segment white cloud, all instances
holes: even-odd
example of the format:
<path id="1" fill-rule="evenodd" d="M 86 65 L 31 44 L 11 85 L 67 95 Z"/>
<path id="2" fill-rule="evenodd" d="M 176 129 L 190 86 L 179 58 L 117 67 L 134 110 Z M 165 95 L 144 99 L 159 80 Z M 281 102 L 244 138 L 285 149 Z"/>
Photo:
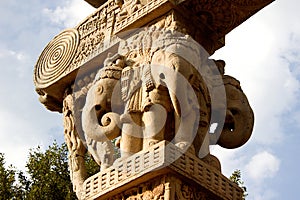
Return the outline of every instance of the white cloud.
<path id="1" fill-rule="evenodd" d="M 278 199 L 278 193 L 276 191 L 267 189 L 264 190 L 260 188 L 255 189 L 257 190 L 251 191 L 253 193 L 250 193 L 248 197 L 245 199 L 250 200 L 271 200 Z"/>
<path id="2" fill-rule="evenodd" d="M 22 114 L 22 110 L 18 109 L 19 105 L 15 105 L 16 111 L 14 112 L 10 108 L 8 112 L 4 107 L 0 107 L 0 139 L 1 143 L 0 148 L 0 152 L 4 153 L 6 158 L 7 164 L 12 164 L 19 169 L 24 169 L 28 154 L 30 148 L 34 148 L 38 145 L 42 145 L 43 147 L 47 147 L 55 139 L 59 140 L 59 137 L 63 136 L 63 130 L 55 130 L 55 126 L 58 127 L 60 126 L 60 120 L 55 116 L 47 116 L 37 112 L 37 108 L 33 106 L 34 110 L 32 112 L 30 108 L 25 102 L 24 106 L 28 107 L 28 109 L 22 109 L 27 112 Z M 51 123 L 48 122 L 51 120 Z"/>
<path id="3" fill-rule="evenodd" d="M 228 177 L 234 169 L 240 169 L 242 173 L 242 177 L 249 192 L 249 199 L 257 200 L 280 199 L 281 191 L 286 191 L 284 184 L 279 192 L 271 188 L 273 178 L 280 181 L 280 177 L 276 177 L 281 167 L 284 167 L 279 163 L 284 162 L 283 158 L 278 157 L 277 149 L 279 144 L 283 144 L 292 139 L 295 139 L 295 134 L 300 131 L 289 129 L 299 127 L 300 105 L 299 101 L 300 89 L 300 27 L 297 20 L 292 20 L 300 17 L 300 13 L 298 9 L 300 5 L 299 1 L 291 0 L 283 1 L 277 0 L 229 34 L 226 38 L 226 45 L 214 55 L 214 58 L 220 59 L 224 59 L 226 63 L 226 73 L 235 77 L 241 81 L 241 85 L 249 100 L 255 115 L 255 124 L 252 136 L 248 144 L 234 151 L 217 148 L 213 148 L 213 154 L 220 158 L 223 172 Z M 286 122 L 291 120 L 294 126 L 289 128 Z M 253 154 L 259 149 L 261 152 L 254 155 Z M 285 170 L 289 166 L 284 166 Z"/>
<path id="4" fill-rule="evenodd" d="M 68 28 L 73 26 L 92 12 L 93 8 L 85 2 L 81 0 L 72 0 L 60 2 L 54 1 L 41 1 L 29 0 L 21 6 L 18 0 L 13 0 L 9 1 L 0 1 L 0 38 L 0 64 L 1 68 L 0 79 L 0 152 L 5 153 L 6 163 L 15 165 L 19 169 L 24 169 L 28 154 L 30 148 L 34 148 L 41 144 L 44 149 L 56 139 L 62 142 L 63 134 L 63 124 L 60 114 L 47 111 L 45 107 L 39 102 L 33 83 L 33 69 L 36 61 L 44 46 L 57 34 L 64 28 Z M 42 10 L 48 10 L 48 15 Z"/>
<path id="5" fill-rule="evenodd" d="M 63 25 L 64 27 L 68 27 L 70 28 L 76 25 L 85 18 L 92 13 L 95 9 L 91 6 L 85 2 L 81 0 L 70 0 L 66 1 L 64 6 L 59 6 L 53 9 L 47 8 L 43 10 L 46 15 L 50 18 L 52 22 L 59 25 Z"/>
<path id="6" fill-rule="evenodd" d="M 269 187 L 269 185 L 265 182 L 272 180 L 278 173 L 280 169 L 281 163 L 280 159 L 276 156 L 264 150 L 252 156 L 253 151 L 244 147 L 237 149 L 224 149 L 215 145 L 211 149 L 211 153 L 219 158 L 222 168 L 222 172 L 225 176 L 229 177 L 235 169 L 241 170 L 241 178 L 244 182 L 244 186 L 246 186 L 249 196 L 246 198 L 249 200 L 272 200 L 278 198 L 278 193 L 274 189 Z"/>
<path id="7" fill-rule="evenodd" d="M 266 151 L 263 151 L 253 156 L 248 164 L 246 165 L 245 170 L 246 175 L 254 181 L 257 182 L 263 182 L 265 178 L 270 178 L 274 177 L 277 173 L 280 167 L 280 161 L 277 157 L 270 153 Z"/>
<path id="8" fill-rule="evenodd" d="M 211 154 L 215 155 L 220 161 L 221 162 L 221 166 L 222 172 L 225 176 L 229 177 L 238 166 L 241 166 L 242 162 L 243 164 L 245 160 L 245 157 L 239 153 L 239 149 L 224 149 L 217 145 L 215 145 L 210 147 Z"/>
<path id="9" fill-rule="evenodd" d="M 0 60 L 1 58 L 0 64 L 5 64 L 5 60 L 15 60 L 10 64 L 14 63 L 18 63 L 12 67 L 11 67 L 10 71 L 14 71 L 15 72 L 15 76 L 19 78 L 24 76 L 28 74 L 26 73 L 28 69 L 24 66 L 28 66 L 29 61 L 30 61 L 29 55 L 23 52 L 19 52 L 12 50 L 6 49 L 2 49 L 0 46 Z"/>
<path id="10" fill-rule="evenodd" d="M 249 100 L 255 115 L 255 126 L 252 139 L 255 142 L 270 145 L 283 141 L 285 131 L 282 118 L 283 114 L 294 109 L 298 102 L 298 96 L 300 92 L 299 74 L 300 68 L 295 64 L 292 67 L 291 63 L 299 63 L 299 53 L 295 55 L 295 52 L 300 52 L 299 34 L 298 27 L 293 20 L 290 20 L 291 15 L 295 15 L 296 9 L 292 7 L 299 3 L 288 1 L 276 1 L 233 31 L 226 37 L 227 45 L 216 53 L 213 57 L 224 59 L 226 63 L 226 73 L 235 77 L 241 81 L 241 85 Z M 288 7 L 293 12 L 285 13 L 283 7 Z"/>

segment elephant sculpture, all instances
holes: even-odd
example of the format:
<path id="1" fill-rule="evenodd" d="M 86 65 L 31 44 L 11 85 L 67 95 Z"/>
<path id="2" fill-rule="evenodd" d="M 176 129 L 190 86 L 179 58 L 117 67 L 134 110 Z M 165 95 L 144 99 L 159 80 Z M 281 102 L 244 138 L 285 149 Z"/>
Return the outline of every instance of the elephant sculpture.
<path id="1" fill-rule="evenodd" d="M 209 145 L 216 144 L 226 148 L 236 148 L 244 144 L 251 135 L 254 119 L 252 110 L 245 95 L 242 91 L 237 80 L 229 76 L 224 75 L 224 62 L 215 62 L 221 66 L 213 68 L 205 63 L 212 60 L 208 59 L 208 54 L 199 49 L 199 45 L 188 36 L 167 37 L 162 35 L 163 42 L 159 37 L 160 33 L 153 33 L 145 31 L 133 37 L 132 41 L 126 41 L 123 47 L 124 51 L 119 49 L 119 53 L 113 56 L 108 56 L 104 63 L 104 67 L 100 70 L 87 94 L 85 105 L 82 112 L 82 127 L 95 160 L 106 167 L 113 164 L 113 145 L 110 141 L 121 135 L 120 144 L 121 158 L 125 158 L 144 149 L 162 140 L 168 140 L 184 151 L 190 151 L 202 158 L 208 160 L 213 157 L 209 152 Z M 221 134 L 209 134 L 209 128 L 214 121 L 213 116 L 214 109 L 223 114 L 223 120 L 217 121 L 218 125 L 216 132 Z M 221 95 L 222 102 L 213 108 L 213 99 L 219 98 L 215 94 Z M 210 73 L 217 73 L 217 84 L 213 83 L 215 79 L 210 79 Z M 116 112 L 113 108 L 122 108 L 120 112 Z M 112 102 L 118 102 L 112 107 Z M 218 161 L 216 167 L 220 167 Z M 150 39 L 155 36 L 159 38 Z"/>
<path id="2" fill-rule="evenodd" d="M 200 126 L 202 132 L 204 127 L 204 129 L 208 129 L 208 118 L 206 105 L 204 97 L 200 92 L 200 88 L 204 90 L 206 89 L 203 84 L 201 85 L 202 80 L 195 67 L 201 63 L 195 62 L 195 54 L 188 46 L 175 44 L 170 46 L 165 50 L 159 50 L 153 54 L 151 65 L 153 66 L 152 70 L 154 73 L 154 77 L 159 77 L 157 81 L 159 84 L 163 83 L 168 88 L 168 92 L 172 109 L 172 115 L 174 115 L 174 134 L 173 143 L 181 149 L 185 151 L 189 148 L 193 151 L 196 146 L 196 151 L 199 151 L 198 144 L 201 143 L 201 138 L 197 136 L 197 145 L 192 145 Z M 203 114 L 201 118 L 200 112 Z"/>
<path id="3" fill-rule="evenodd" d="M 220 136 L 218 139 L 217 144 L 224 148 L 228 148 L 231 149 L 240 147 L 248 141 L 252 133 L 254 122 L 254 115 L 246 96 L 243 92 L 240 85 L 239 81 L 234 78 L 230 76 L 223 76 L 223 80 L 225 87 L 227 99 L 227 105 L 225 122 Z"/>
<path id="4" fill-rule="evenodd" d="M 98 72 L 93 83 L 88 92 L 86 98 L 86 102 L 83 108 L 82 113 L 82 128 L 84 132 L 87 143 L 88 149 L 92 154 L 96 162 L 100 165 L 102 170 L 109 166 L 113 164 L 114 159 L 114 150 L 113 145 L 111 141 L 121 135 L 121 129 L 120 116 L 117 112 L 112 112 L 112 101 L 115 108 L 120 106 L 120 100 L 115 96 L 113 94 L 118 82 L 122 68 L 118 66 L 122 64 L 117 61 L 117 63 L 108 62 L 112 60 L 119 60 L 115 58 L 107 58 L 105 65 L 108 65 Z M 119 55 L 116 56 L 119 58 Z"/>
<path id="5" fill-rule="evenodd" d="M 127 66 L 123 69 L 121 78 L 122 94 L 123 101 L 125 102 L 125 108 L 122 120 L 122 135 L 120 145 L 122 154 L 126 157 L 150 146 L 162 140 L 169 140 L 184 151 L 190 149 L 194 151 L 193 139 L 196 137 L 199 123 L 208 130 L 208 114 L 206 108 L 206 103 L 202 103 L 200 91 L 195 92 L 195 88 L 198 90 L 205 89 L 206 86 L 200 87 L 199 74 L 195 68 L 200 65 L 198 54 L 200 53 L 198 46 L 189 36 L 178 37 L 166 42 L 159 40 L 164 38 L 164 36 L 155 40 L 158 43 L 153 42 L 155 37 L 159 35 L 155 30 L 151 30 L 145 34 L 141 33 L 135 36 L 132 40 L 125 43 L 123 55 L 130 61 Z M 199 104 L 203 104 L 203 110 L 199 110 Z M 197 137 L 197 141 L 201 143 L 202 137 Z M 161 44 L 166 46 L 160 46 Z"/>

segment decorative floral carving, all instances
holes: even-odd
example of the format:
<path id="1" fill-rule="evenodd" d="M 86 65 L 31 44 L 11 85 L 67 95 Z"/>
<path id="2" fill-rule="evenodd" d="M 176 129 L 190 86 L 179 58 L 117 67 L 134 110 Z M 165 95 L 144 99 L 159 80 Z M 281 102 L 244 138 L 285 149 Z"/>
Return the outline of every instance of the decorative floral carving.
<path id="1" fill-rule="evenodd" d="M 78 134 L 75 126 L 74 117 L 74 104 L 73 97 L 70 91 L 71 91 L 69 88 L 67 91 L 66 89 L 65 97 L 63 103 L 63 109 L 64 129 L 64 133 L 65 139 L 69 152 L 69 159 L 70 175 L 73 185 L 74 190 L 77 194 L 79 198 L 81 195 L 83 183 L 85 180 L 87 175 L 86 172 L 86 168 L 84 162 L 84 157 L 87 150 L 83 144 L 81 139 Z"/>
<path id="2" fill-rule="evenodd" d="M 119 199 L 126 200 L 162 200 L 164 199 L 165 191 L 165 185 L 167 184 L 166 177 L 167 176 L 164 176 L 156 178 L 156 180 L 151 180 L 148 182 L 142 184 L 137 187 L 132 188 L 120 194 L 110 198 L 107 200 L 121 200 Z"/>
<path id="3" fill-rule="evenodd" d="M 176 179 L 175 186 L 175 200 L 213 200 L 214 198 L 209 194 L 198 188 L 179 179 Z"/>

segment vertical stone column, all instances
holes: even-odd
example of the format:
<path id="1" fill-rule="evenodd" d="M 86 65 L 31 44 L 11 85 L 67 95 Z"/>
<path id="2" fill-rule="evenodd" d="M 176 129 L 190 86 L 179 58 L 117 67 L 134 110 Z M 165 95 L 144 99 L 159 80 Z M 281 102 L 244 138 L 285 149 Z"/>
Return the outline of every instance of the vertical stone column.
<path id="1" fill-rule="evenodd" d="M 63 115 L 64 133 L 65 141 L 67 145 L 69 152 L 69 159 L 70 177 L 73 184 L 73 188 L 79 198 L 80 198 L 82 190 L 82 186 L 84 182 L 87 177 L 87 174 L 85 164 L 85 154 L 87 150 L 82 141 L 82 139 L 78 134 L 77 129 L 75 123 L 74 102 L 74 98 L 72 94 L 72 90 L 70 88 L 66 89 L 66 90 L 63 102 Z"/>
<path id="2" fill-rule="evenodd" d="M 84 0 L 96 7 L 96 11 L 72 29 L 64 30 L 50 41 L 41 54 L 35 66 L 34 81 L 40 102 L 49 110 L 59 112 L 63 114 L 65 140 L 69 151 L 69 163 L 74 190 L 79 199 L 117 200 L 148 199 L 163 200 L 208 199 L 221 200 L 242 199 L 242 189 L 221 174 L 220 161 L 209 153 L 209 145 L 216 144 L 230 149 L 239 147 L 246 143 L 251 135 L 254 121 L 253 112 L 238 80 L 224 73 L 225 61 L 208 59 L 214 52 L 225 45 L 225 35 L 274 0 L 217 0 L 213 1 L 199 0 L 182 0 L 178 1 L 168 0 L 110 0 L 106 1 Z M 95 160 L 102 171 L 88 178 L 84 159 L 87 154 Z M 212 124 L 218 124 L 214 133 L 208 133 Z M 115 159 L 114 150 L 121 151 L 121 158 Z"/>

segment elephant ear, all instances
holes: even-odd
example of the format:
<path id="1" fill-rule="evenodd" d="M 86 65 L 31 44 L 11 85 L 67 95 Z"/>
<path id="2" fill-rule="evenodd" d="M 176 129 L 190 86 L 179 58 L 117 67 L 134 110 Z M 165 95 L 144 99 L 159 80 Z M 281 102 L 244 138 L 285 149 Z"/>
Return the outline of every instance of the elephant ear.
<path id="1" fill-rule="evenodd" d="M 240 147 L 246 143 L 249 139 L 251 135 L 253 130 L 254 120 L 254 115 L 247 98 L 243 92 L 238 81 L 232 77 L 228 76 L 224 76 L 224 81 L 227 99 L 227 108 L 225 121 L 224 126 L 217 144 L 224 148 L 232 149 Z"/>

